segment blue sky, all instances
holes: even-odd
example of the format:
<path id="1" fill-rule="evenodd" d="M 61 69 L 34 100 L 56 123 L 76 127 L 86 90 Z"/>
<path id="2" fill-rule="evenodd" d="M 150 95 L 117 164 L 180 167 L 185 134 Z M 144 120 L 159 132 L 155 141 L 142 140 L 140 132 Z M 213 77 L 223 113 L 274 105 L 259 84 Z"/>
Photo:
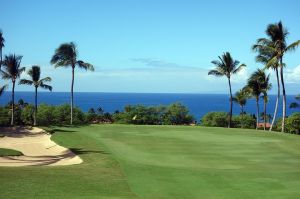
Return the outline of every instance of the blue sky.
<path id="1" fill-rule="evenodd" d="M 71 70 L 63 68 L 57 69 L 50 65 L 50 60 L 55 50 L 61 43 L 73 41 L 77 44 L 79 52 L 79 58 L 95 65 L 95 73 L 76 70 L 75 91 L 98 92 L 140 92 L 203 93 L 228 93 L 228 86 L 225 78 L 210 77 L 206 73 L 213 67 L 211 62 L 224 52 L 229 51 L 234 58 L 246 64 L 247 68 L 233 78 L 233 91 L 238 90 L 244 85 L 249 74 L 263 65 L 255 62 L 255 54 L 251 50 L 251 45 L 255 43 L 256 39 L 265 36 L 264 32 L 267 25 L 281 20 L 290 32 L 288 42 L 300 39 L 300 16 L 299 11 L 300 1 L 294 0 L 287 0 L 283 2 L 272 0 L 231 1 L 213 0 L 208 1 L 174 0 L 71 0 L 26 1 L 18 0 L 1 0 L 0 25 L 6 40 L 4 54 L 15 53 L 23 56 L 22 65 L 28 67 L 36 64 L 42 66 L 42 76 L 52 76 L 54 91 L 70 91 Z M 287 90 L 288 94 L 300 93 L 300 49 L 287 55 L 284 60 L 287 65 L 286 74 Z M 16 91 L 30 91 L 34 89 L 27 86 L 17 86 Z"/>

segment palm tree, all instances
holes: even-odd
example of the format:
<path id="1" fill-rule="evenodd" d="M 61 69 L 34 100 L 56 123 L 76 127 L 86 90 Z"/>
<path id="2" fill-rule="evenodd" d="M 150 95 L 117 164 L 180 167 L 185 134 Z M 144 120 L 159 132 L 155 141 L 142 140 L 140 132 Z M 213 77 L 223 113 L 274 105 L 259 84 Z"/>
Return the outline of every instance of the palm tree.
<path id="1" fill-rule="evenodd" d="M 273 117 L 269 130 L 271 132 L 276 120 L 278 108 L 278 106 L 280 95 L 280 89 L 279 74 L 278 70 L 279 66 L 278 60 L 276 63 L 276 61 L 271 64 L 268 64 L 268 63 L 275 55 L 275 53 L 269 48 L 273 49 L 275 46 L 274 42 L 270 41 L 270 43 L 263 44 L 266 45 L 262 48 L 260 44 L 258 39 L 258 44 L 253 45 L 252 49 L 258 52 L 258 54 L 256 57 L 256 61 L 264 64 L 265 65 L 265 69 L 272 69 L 275 71 L 277 83 L 277 94 L 274 112 Z"/>
<path id="2" fill-rule="evenodd" d="M 2 50 L 4 46 L 5 48 L 4 42 L 5 44 L 5 39 L 3 37 L 3 33 L 1 29 L 0 32 L 0 70 L 1 72 L 2 60 L 3 62 L 2 57 Z"/>
<path id="3" fill-rule="evenodd" d="M 211 63 L 215 65 L 216 68 L 212 70 L 209 71 L 208 75 L 213 75 L 218 77 L 222 76 L 226 76 L 228 80 L 230 95 L 230 108 L 229 117 L 228 128 L 232 127 L 231 126 L 232 116 L 232 111 L 233 101 L 231 85 L 231 76 L 234 74 L 238 73 L 242 68 L 246 66 L 247 65 L 243 64 L 239 65 L 240 62 L 232 58 L 229 52 L 227 52 L 217 58 L 219 58 L 219 60 L 215 60 L 211 62 Z"/>
<path id="4" fill-rule="evenodd" d="M 240 107 L 241 109 L 241 113 L 240 113 L 243 117 L 244 112 L 244 108 L 250 96 L 249 90 L 245 87 L 236 92 L 234 97 L 233 98 L 233 102 L 237 103 Z"/>
<path id="5" fill-rule="evenodd" d="M 260 69 L 259 69 L 253 73 L 248 80 L 247 84 L 247 88 L 248 88 L 251 94 L 256 100 L 257 113 L 256 116 L 257 122 L 256 129 L 258 129 L 259 121 L 259 100 L 261 93 L 263 93 L 266 89 L 266 85 L 265 80 L 268 79 L 269 79 L 269 74 L 267 77 L 264 71 Z"/>
<path id="6" fill-rule="evenodd" d="M 292 102 L 289 107 L 290 108 L 300 108 L 300 104 L 296 102 Z M 300 95 L 298 95 L 294 98 L 299 101 L 300 101 Z"/>
<path id="7" fill-rule="evenodd" d="M 274 63 L 279 63 L 280 71 L 280 77 L 283 95 L 283 114 L 281 131 L 284 132 L 286 113 L 286 95 L 284 79 L 283 72 L 284 66 L 283 62 L 283 58 L 286 53 L 290 51 L 294 51 L 300 44 L 300 40 L 298 40 L 288 45 L 286 41 L 289 33 L 285 27 L 283 26 L 281 20 L 279 23 L 269 24 L 266 31 L 268 38 L 264 38 L 258 39 L 258 41 L 256 45 L 255 44 L 255 48 L 260 49 L 266 49 L 271 52 L 273 53 L 273 57 L 268 62 L 266 66 L 266 67 L 276 64 Z M 269 44 L 274 44 L 273 46 Z"/>
<path id="8" fill-rule="evenodd" d="M 65 43 L 60 45 L 55 51 L 54 55 L 53 55 L 51 60 L 51 64 L 55 64 L 55 68 L 60 67 L 67 67 L 71 66 L 72 70 L 72 74 L 71 91 L 71 122 L 70 120 L 71 126 L 73 123 L 73 109 L 74 105 L 73 100 L 74 77 L 75 67 L 77 66 L 86 70 L 89 70 L 94 71 L 94 67 L 90 64 L 80 60 L 77 60 L 77 52 L 76 45 L 72 42 L 68 43 Z"/>
<path id="9" fill-rule="evenodd" d="M 7 85 L 3 85 L 5 86 L 0 87 L 0 97 L 2 95 L 4 91 L 7 87 Z"/>
<path id="10" fill-rule="evenodd" d="M 52 91 L 52 87 L 49 85 L 45 84 L 45 82 L 50 82 L 51 80 L 51 78 L 49 77 L 47 77 L 40 79 L 41 71 L 39 66 L 32 66 L 32 68 L 27 72 L 30 77 L 30 79 L 21 79 L 19 83 L 19 84 L 32 85 L 35 87 L 35 103 L 34 120 L 34 126 L 36 126 L 37 116 L 37 91 L 39 87 L 47 90 Z"/>
<path id="11" fill-rule="evenodd" d="M 269 74 L 268 76 L 264 76 L 265 78 L 263 82 L 261 82 L 264 86 L 263 91 L 262 89 L 263 96 L 262 96 L 264 104 L 264 130 L 266 130 L 267 113 L 267 104 L 269 100 L 268 93 L 269 89 L 270 91 L 272 87 L 272 85 L 273 84 L 269 83 L 269 77 L 270 79 Z"/>
<path id="12" fill-rule="evenodd" d="M 16 80 L 20 77 L 21 73 L 25 71 L 25 67 L 20 67 L 22 56 L 17 56 L 14 54 L 10 54 L 12 55 L 5 56 L 3 63 L 4 70 L 1 71 L 3 78 L 3 79 L 7 79 L 12 81 L 12 109 L 11 114 L 12 112 L 11 121 L 11 125 L 14 125 L 14 110 L 15 112 L 14 96 L 15 84 Z"/>

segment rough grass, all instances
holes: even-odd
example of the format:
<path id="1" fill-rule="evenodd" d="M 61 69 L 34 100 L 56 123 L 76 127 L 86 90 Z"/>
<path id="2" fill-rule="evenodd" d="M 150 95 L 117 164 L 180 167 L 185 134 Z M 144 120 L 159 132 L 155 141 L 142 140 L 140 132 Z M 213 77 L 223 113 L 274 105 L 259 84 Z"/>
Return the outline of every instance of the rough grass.
<path id="1" fill-rule="evenodd" d="M 49 167 L 0 168 L 0 193 L 3 198 L 108 198 L 179 199 L 248 199 L 252 198 L 277 199 L 300 199 L 300 136 L 287 134 L 271 133 L 249 130 L 194 127 L 113 125 L 93 125 L 84 127 L 72 128 L 56 128 L 52 139 L 61 145 L 71 148 L 83 158 L 84 162 L 82 165 Z"/>
<path id="2" fill-rule="evenodd" d="M 7 156 L 18 156 L 23 155 L 20 151 L 9 149 L 4 148 L 0 148 L 0 157 Z"/>

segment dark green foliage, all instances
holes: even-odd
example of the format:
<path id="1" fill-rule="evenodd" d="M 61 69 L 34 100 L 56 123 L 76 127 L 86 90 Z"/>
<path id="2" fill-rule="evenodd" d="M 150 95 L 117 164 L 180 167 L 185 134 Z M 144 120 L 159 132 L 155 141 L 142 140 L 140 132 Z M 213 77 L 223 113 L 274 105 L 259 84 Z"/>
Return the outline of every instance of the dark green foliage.
<path id="1" fill-rule="evenodd" d="M 9 113 L 9 108 L 7 107 L 0 107 L 0 126 L 8 126 L 10 125 L 10 121 L 11 115 Z"/>
<path id="2" fill-rule="evenodd" d="M 53 106 L 44 104 L 40 104 L 38 109 L 37 116 L 37 120 L 39 125 L 47 126 L 50 125 L 65 125 L 69 124 L 70 118 L 70 105 L 64 104 L 66 105 Z M 80 109 L 76 107 L 76 108 L 73 109 L 73 124 L 84 124 L 86 120 L 85 115 Z"/>
<path id="3" fill-rule="evenodd" d="M 294 113 L 288 117 L 286 118 L 285 131 L 285 132 L 290 133 L 296 134 L 300 134 L 300 114 L 299 112 L 295 112 L 297 113 Z M 281 126 L 282 118 L 281 118 L 277 120 L 274 130 L 276 131 L 280 131 L 281 130 Z"/>
<path id="4" fill-rule="evenodd" d="M 233 127 L 238 128 L 245 128 L 252 129 L 256 128 L 256 117 L 252 117 L 254 116 L 247 114 L 243 114 L 245 115 L 237 115 L 233 117 Z"/>
<path id="5" fill-rule="evenodd" d="M 113 116 L 113 118 L 116 123 L 133 124 L 140 124 L 159 125 L 163 124 L 170 125 L 191 124 L 194 119 L 192 115 L 190 115 L 188 109 L 183 105 L 179 103 L 175 103 L 168 106 L 151 106 L 135 105 L 133 106 L 129 105 L 124 108 L 124 112 L 116 112 Z"/>
<path id="6" fill-rule="evenodd" d="M 24 107 L 21 112 L 21 119 L 23 124 L 28 125 L 33 125 L 34 119 L 33 115 L 34 113 L 34 106 L 32 105 L 28 105 Z"/>
<path id="7" fill-rule="evenodd" d="M 208 113 L 202 117 L 201 122 L 200 120 L 201 125 L 205 126 L 216 127 L 226 127 L 228 124 L 228 114 L 225 112 L 210 112 Z"/>
<path id="8" fill-rule="evenodd" d="M 210 112 L 203 116 L 203 117 L 201 120 L 201 125 L 205 126 L 216 127 L 225 127 L 227 126 L 228 114 L 225 112 Z M 251 115 L 245 114 L 241 115 L 239 115 L 233 116 L 232 121 L 232 127 L 237 128 L 255 128 L 256 122 L 256 118 Z"/>

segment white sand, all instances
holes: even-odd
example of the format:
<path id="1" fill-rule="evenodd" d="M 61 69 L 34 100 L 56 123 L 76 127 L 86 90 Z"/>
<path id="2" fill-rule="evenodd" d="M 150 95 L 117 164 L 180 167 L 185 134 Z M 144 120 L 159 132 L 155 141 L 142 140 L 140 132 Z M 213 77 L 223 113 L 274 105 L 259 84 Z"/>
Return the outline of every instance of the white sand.
<path id="1" fill-rule="evenodd" d="M 4 148 L 17 150 L 25 154 L 21 156 L 12 156 L 0 157 L 0 166 L 16 167 L 19 166 L 39 166 L 44 165 L 48 166 L 67 165 L 79 164 L 83 162 L 81 158 L 73 153 L 68 149 L 58 145 L 50 139 L 51 135 L 46 134 L 43 130 L 35 127 L 31 129 L 26 128 L 22 127 L 17 127 L 13 128 L 0 128 L 0 133 L 7 135 L 0 139 L 0 148 Z"/>

